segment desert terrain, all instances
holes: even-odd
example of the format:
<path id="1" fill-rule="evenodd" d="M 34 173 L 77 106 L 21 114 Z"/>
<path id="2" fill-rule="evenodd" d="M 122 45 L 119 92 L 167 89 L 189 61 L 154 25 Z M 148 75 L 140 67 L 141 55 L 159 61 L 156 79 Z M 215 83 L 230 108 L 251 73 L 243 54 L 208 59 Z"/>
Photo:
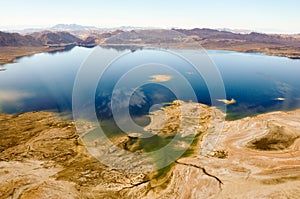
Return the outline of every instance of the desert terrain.
<path id="1" fill-rule="evenodd" d="M 0 198 L 19 198 L 23 199 L 48 198 L 297 198 L 300 194 L 300 133 L 300 110 L 268 113 L 233 121 L 223 121 L 224 113 L 213 107 L 190 102 L 175 101 L 172 105 L 151 114 L 151 123 L 146 127 L 149 131 L 162 136 L 171 135 L 178 131 L 182 137 L 192 133 L 197 138 L 191 147 L 191 153 L 185 155 L 178 159 L 166 170 L 162 173 L 152 172 L 145 172 L 129 173 L 107 167 L 89 154 L 82 141 L 82 137 L 78 135 L 73 121 L 66 120 L 55 113 L 47 112 L 31 112 L 20 114 L 0 114 L 0 131 L 5 133 L 0 134 Z M 134 149 L 130 146 L 137 144 L 130 137 L 119 139 L 119 147 L 128 146 L 127 150 Z M 86 128 L 88 133 L 92 128 Z"/>
<path id="2" fill-rule="evenodd" d="M 61 30 L 57 29 L 45 30 L 38 32 L 22 33 L 24 34 L 14 33 L 0 32 L 0 64 L 11 63 L 16 57 L 26 56 L 42 52 L 47 52 L 61 50 L 71 45 L 76 46 L 83 46 L 90 47 L 99 45 L 111 47 L 112 46 L 134 46 L 138 47 L 147 46 L 157 46 L 159 47 L 193 49 L 198 48 L 205 49 L 228 50 L 242 52 L 263 53 L 268 55 L 281 56 L 296 59 L 300 59 L 300 36 L 296 34 L 266 34 L 253 32 L 245 34 L 235 33 L 210 29 L 202 29 L 196 28 L 194 29 L 173 29 L 169 30 L 165 29 L 129 30 L 109 30 L 105 31 L 101 30 Z"/>

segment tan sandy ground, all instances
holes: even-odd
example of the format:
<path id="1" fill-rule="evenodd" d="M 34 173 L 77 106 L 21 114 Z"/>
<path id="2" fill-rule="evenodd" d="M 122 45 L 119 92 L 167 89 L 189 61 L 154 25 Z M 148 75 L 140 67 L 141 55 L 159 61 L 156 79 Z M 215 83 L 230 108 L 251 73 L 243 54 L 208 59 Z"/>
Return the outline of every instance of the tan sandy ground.
<path id="1" fill-rule="evenodd" d="M 172 76 L 166 75 L 154 75 L 149 77 L 152 79 L 149 81 L 154 82 L 165 82 L 171 80 Z"/>
<path id="2" fill-rule="evenodd" d="M 164 177 L 157 178 L 152 173 L 128 173 L 108 168 L 89 155 L 76 133 L 73 122 L 65 121 L 53 113 L 42 112 L 28 113 L 17 115 L 0 114 L 0 198 L 95 198 L 300 198 L 300 110 L 288 112 L 275 112 L 235 121 L 226 121 L 220 135 L 215 133 L 220 126 L 223 116 L 221 112 L 213 108 L 193 103 L 177 102 L 163 110 L 152 114 L 152 123 L 147 128 L 154 133 L 159 134 L 165 133 L 171 135 L 174 129 L 183 135 L 201 133 L 201 138 L 195 146 L 194 153 L 189 156 L 178 159 Z M 209 143 L 214 143 L 218 137 L 217 145 L 216 143 L 210 151 Z M 178 126 L 178 120 L 183 121 L 183 126 Z M 165 123 L 156 120 L 160 118 L 164 118 Z M 193 117 L 200 113 L 200 118 Z"/>
<path id="3" fill-rule="evenodd" d="M 13 62 L 15 58 L 25 56 L 27 56 L 43 52 L 48 52 L 52 51 L 59 50 L 63 49 L 63 47 L 25 47 L 0 47 L 0 64 L 12 63 Z"/>

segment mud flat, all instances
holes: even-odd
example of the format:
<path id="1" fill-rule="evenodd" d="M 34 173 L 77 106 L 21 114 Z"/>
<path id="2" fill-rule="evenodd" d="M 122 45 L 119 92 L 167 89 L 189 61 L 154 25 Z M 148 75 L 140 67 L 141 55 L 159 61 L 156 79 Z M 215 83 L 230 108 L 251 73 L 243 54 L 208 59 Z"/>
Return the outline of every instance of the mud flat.
<path id="1" fill-rule="evenodd" d="M 193 146 L 193 153 L 184 156 L 176 160 L 164 174 L 159 176 L 155 172 L 149 173 L 145 172 L 129 173 L 109 168 L 90 155 L 87 151 L 75 129 L 74 122 L 64 120 L 55 113 L 45 112 L 32 112 L 16 115 L 0 114 L 0 198 L 113 198 L 300 198 L 300 110 L 288 112 L 274 112 L 246 118 L 234 121 L 221 121 L 225 114 L 214 108 L 199 104 L 176 101 L 171 105 L 152 114 L 152 121 L 147 129 L 155 134 L 163 136 L 172 136 L 176 131 L 184 136 L 190 134 L 199 135 Z M 196 113 L 200 115 L 199 119 L 194 117 Z"/>

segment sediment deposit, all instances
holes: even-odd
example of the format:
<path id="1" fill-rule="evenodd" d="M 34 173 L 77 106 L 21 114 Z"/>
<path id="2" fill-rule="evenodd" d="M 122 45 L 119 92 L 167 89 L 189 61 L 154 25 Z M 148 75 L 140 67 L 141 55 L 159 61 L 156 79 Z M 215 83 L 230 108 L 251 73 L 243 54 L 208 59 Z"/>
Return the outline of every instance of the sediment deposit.
<path id="1" fill-rule="evenodd" d="M 153 113 L 151 124 L 146 128 L 157 135 L 165 133 L 170 136 L 173 127 L 183 135 L 194 133 L 199 135 L 197 142 L 193 146 L 193 153 L 177 159 L 165 173 L 158 177 L 155 173 L 129 173 L 119 170 L 112 169 L 102 164 L 88 153 L 75 129 L 74 122 L 64 120 L 55 113 L 45 112 L 33 112 L 14 115 L 0 114 L 0 198 L 99 198 L 299 198 L 300 194 L 300 110 L 288 112 L 274 112 L 246 118 L 234 121 L 222 121 L 223 113 L 215 108 L 190 102 L 186 103 L 178 101 L 163 109 Z M 201 114 L 199 119 L 192 118 L 188 119 L 181 116 L 193 116 L 192 109 Z M 164 115 L 164 124 L 156 120 Z M 189 122 L 189 124 L 178 125 L 183 122 Z"/>

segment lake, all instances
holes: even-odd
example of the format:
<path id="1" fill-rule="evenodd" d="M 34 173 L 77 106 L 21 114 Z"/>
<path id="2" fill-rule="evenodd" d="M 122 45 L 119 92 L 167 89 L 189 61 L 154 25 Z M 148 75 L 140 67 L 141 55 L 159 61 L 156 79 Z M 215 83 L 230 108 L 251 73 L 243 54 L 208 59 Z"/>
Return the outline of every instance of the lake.
<path id="1" fill-rule="evenodd" d="M 158 57 L 158 62 L 172 67 L 184 77 L 191 85 L 196 95 L 198 102 L 210 105 L 218 99 L 210 99 L 209 90 L 203 78 L 185 61 L 166 55 L 162 52 L 158 52 L 153 49 L 138 49 L 132 50 L 125 48 L 117 49 L 96 47 L 94 48 L 75 47 L 66 51 L 50 53 L 43 53 L 17 59 L 17 63 L 2 65 L 6 70 L 0 71 L 0 112 L 9 113 L 18 113 L 30 111 L 50 110 L 62 113 L 70 113 L 72 109 L 72 91 L 77 72 L 84 61 L 95 48 L 104 54 L 119 54 L 128 53 L 123 59 L 114 63 L 106 70 L 98 84 L 95 96 L 95 107 L 99 118 L 111 117 L 112 113 L 109 109 L 112 96 L 111 92 L 118 81 L 126 72 L 141 61 Z M 270 56 L 254 53 L 241 53 L 229 51 L 207 50 L 208 55 L 220 72 L 223 80 L 227 99 L 235 99 L 236 103 L 227 106 L 228 119 L 234 119 L 272 111 L 289 110 L 300 108 L 300 60 L 295 60 L 282 57 Z M 146 115 L 149 110 L 158 109 L 162 106 L 153 106 L 161 104 L 163 105 L 176 99 L 196 101 L 186 97 L 185 90 L 175 77 L 175 73 L 165 77 L 163 76 L 158 77 L 163 79 L 160 84 L 154 84 L 160 82 L 155 76 L 165 74 L 169 71 L 160 70 L 160 66 L 154 64 L 152 71 L 153 76 L 148 77 L 149 84 L 145 84 L 130 93 L 134 95 L 130 99 L 130 115 Z M 127 89 L 116 92 L 115 98 L 121 103 L 122 96 L 126 96 L 130 82 L 130 75 L 124 84 Z M 174 94 L 167 86 L 162 85 L 163 81 L 178 88 L 179 96 Z M 146 76 L 136 74 L 131 79 L 135 81 L 142 81 Z M 182 50 L 186 53 L 194 54 L 196 50 Z M 90 81 L 88 76 L 85 81 Z"/>

